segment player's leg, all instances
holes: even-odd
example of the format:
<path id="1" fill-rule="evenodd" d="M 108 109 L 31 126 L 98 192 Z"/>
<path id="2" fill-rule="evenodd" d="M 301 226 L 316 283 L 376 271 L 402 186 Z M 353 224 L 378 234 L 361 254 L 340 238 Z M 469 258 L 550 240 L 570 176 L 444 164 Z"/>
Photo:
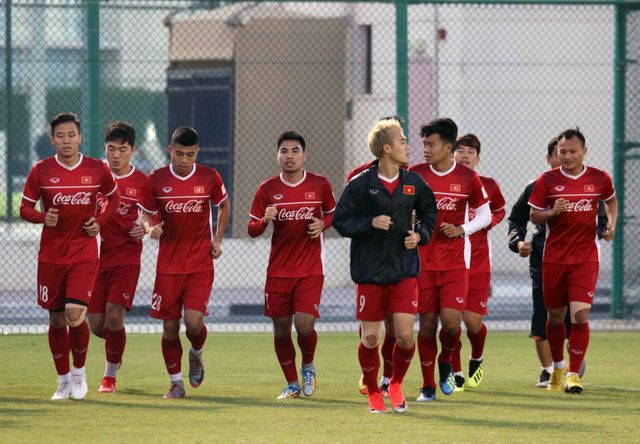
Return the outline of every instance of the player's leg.
<path id="1" fill-rule="evenodd" d="M 301 368 L 301 373 L 303 384 L 303 392 L 305 396 L 312 396 L 315 392 L 317 388 L 317 376 L 314 364 L 314 358 L 318 340 L 318 336 L 315 327 L 315 321 L 319 316 L 319 309 L 324 279 L 323 275 L 298 279 L 294 289 L 293 297 L 294 323 L 297 334 L 297 342 L 301 352 L 302 357 Z"/>
<path id="2" fill-rule="evenodd" d="M 117 372 L 121 365 L 123 355 L 126 343 L 126 334 L 124 324 L 126 309 L 123 305 L 108 302 L 106 305 L 106 312 L 105 321 L 106 325 L 105 332 L 105 346 L 106 358 L 105 369 L 102 381 L 98 391 L 102 393 L 111 393 L 116 391 L 116 382 Z"/>
<path id="3" fill-rule="evenodd" d="M 106 340 L 106 307 L 109 288 L 109 277 L 111 273 L 111 268 L 100 268 L 97 277 L 87 311 L 87 316 L 91 332 L 98 337 Z"/>
<path id="4" fill-rule="evenodd" d="M 189 377 L 190 385 L 195 388 L 199 387 L 203 382 L 205 375 L 204 363 L 202 357 L 204 346 L 207 336 L 207 328 L 204 322 L 204 316 L 209 315 L 207 310 L 212 288 L 214 277 L 213 271 L 186 275 L 183 297 L 184 315 L 184 319 L 186 330 L 186 335 L 191 345 L 189 352 Z"/>
<path id="5" fill-rule="evenodd" d="M 541 273 L 537 270 L 531 269 L 533 312 L 531 322 L 530 337 L 534 339 L 537 356 L 541 366 L 541 372 L 535 387 L 543 388 L 547 388 L 553 369 L 553 362 L 548 340 L 546 335 L 547 311 L 544 304 Z"/>
<path id="6" fill-rule="evenodd" d="M 385 332 L 381 348 L 381 352 L 383 363 L 383 374 L 380 383 L 381 391 L 384 397 L 388 397 L 388 389 L 390 380 L 393 374 L 393 351 L 396 344 L 395 329 L 393 322 L 393 314 L 388 312 L 384 322 Z"/>
<path id="7" fill-rule="evenodd" d="M 183 351 L 179 335 L 180 323 L 180 318 L 176 319 L 169 319 L 163 320 L 163 332 L 161 345 L 163 357 L 170 381 L 170 388 L 168 392 L 163 395 L 163 399 L 171 399 L 182 398 L 186 395 L 181 368 L 181 362 Z"/>
<path id="8" fill-rule="evenodd" d="M 566 368 L 564 360 L 564 343 L 566 335 L 566 329 L 564 320 L 568 303 L 568 296 L 567 267 L 556 264 L 552 265 L 543 264 L 543 290 L 545 306 L 548 312 L 548 316 L 546 328 L 546 332 L 554 364 L 554 368 L 547 389 L 551 391 L 561 391 L 563 387 L 566 372 Z"/>
<path id="9" fill-rule="evenodd" d="M 467 336 L 471 345 L 471 353 L 468 370 L 468 387 L 475 388 L 482 382 L 484 371 L 483 364 L 484 356 L 484 350 L 487 333 L 486 325 L 483 321 L 484 317 L 488 315 L 488 300 L 490 291 L 491 273 L 475 273 L 470 275 L 469 284 L 469 288 L 463 318 L 467 331 Z"/>
<path id="10" fill-rule="evenodd" d="M 417 336 L 417 345 L 420 362 L 423 381 L 417 401 L 420 402 L 435 401 L 436 397 L 435 387 L 436 388 L 434 373 L 437 351 L 437 338 L 436 338 L 438 323 L 438 291 L 435 278 L 437 273 L 423 270 L 420 273 L 418 280 L 419 301 L 418 301 L 419 327 L 419 332 Z"/>

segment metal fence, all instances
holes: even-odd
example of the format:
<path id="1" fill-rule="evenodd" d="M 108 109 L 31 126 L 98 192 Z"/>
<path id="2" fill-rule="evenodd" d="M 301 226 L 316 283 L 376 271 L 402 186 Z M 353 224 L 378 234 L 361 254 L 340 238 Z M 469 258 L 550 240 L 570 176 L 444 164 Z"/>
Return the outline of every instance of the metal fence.
<path id="1" fill-rule="evenodd" d="M 372 158 L 366 146 L 366 134 L 377 118 L 397 112 L 406 118 L 413 164 L 421 161 L 420 125 L 442 114 L 456 119 L 462 133 L 477 133 L 483 144 L 479 173 L 497 179 L 510 208 L 527 183 L 547 168 L 544 160 L 548 140 L 563 129 L 578 124 L 587 136 L 588 164 L 614 171 L 618 194 L 625 205 L 624 226 L 620 226 L 616 248 L 603 242 L 601 270 L 592 318 L 606 328 L 638 327 L 640 294 L 638 211 L 640 140 L 640 11 L 630 2 L 569 5 L 541 1 L 536 4 L 466 4 L 415 2 L 240 2 L 160 0 L 5 0 L 0 16 L 0 140 L 0 331 L 41 331 L 48 316 L 35 305 L 36 260 L 41 227 L 22 222 L 17 215 L 26 173 L 37 159 L 54 154 L 44 128 L 52 114 L 75 110 L 83 117 L 84 151 L 99 158 L 103 149 L 102 130 L 110 120 L 129 120 L 140 133 L 134 163 L 145 172 L 167 163 L 166 148 L 170 132 L 178 125 L 193 125 L 202 136 L 199 161 L 219 169 L 232 199 L 232 221 L 223 245 L 224 255 L 216 264 L 216 276 L 207 323 L 213 328 L 236 330 L 270 327 L 262 315 L 262 299 L 270 236 L 250 240 L 245 232 L 250 204 L 259 182 L 277 172 L 275 139 L 282 130 L 295 129 L 308 138 L 308 169 L 328 176 L 338 197 L 349 169 Z M 528 262 L 507 250 L 506 221 L 492 230 L 493 275 L 489 322 L 510 329 L 528 329 L 531 307 Z M 321 309 L 323 329 L 354 326 L 354 287 L 349 276 L 348 242 L 331 231 L 327 235 L 328 265 Z M 157 250 L 155 241 L 145 240 L 139 289 L 127 322 L 131 328 L 152 329 L 159 325 L 148 317 Z"/>

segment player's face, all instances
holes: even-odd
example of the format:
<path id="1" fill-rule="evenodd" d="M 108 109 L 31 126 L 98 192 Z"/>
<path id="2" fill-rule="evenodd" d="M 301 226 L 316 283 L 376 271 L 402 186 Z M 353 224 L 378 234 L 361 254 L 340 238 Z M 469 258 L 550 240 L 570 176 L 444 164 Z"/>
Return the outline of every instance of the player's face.
<path id="1" fill-rule="evenodd" d="M 169 151 L 173 168 L 176 173 L 181 176 L 188 176 L 193 170 L 196 160 L 199 148 L 197 145 L 189 146 L 183 146 L 179 144 L 169 145 Z"/>
<path id="2" fill-rule="evenodd" d="M 571 174 L 578 174 L 582 171 L 583 163 L 587 150 L 582 144 L 580 140 L 576 137 L 569 139 L 562 138 L 558 143 L 558 156 L 564 170 Z"/>
<path id="3" fill-rule="evenodd" d="M 294 140 L 285 140 L 279 145 L 277 156 L 277 160 L 283 172 L 289 174 L 294 174 L 301 171 L 307 159 L 306 155 L 298 141 Z"/>
<path id="4" fill-rule="evenodd" d="M 391 144 L 384 146 L 388 146 L 388 151 L 390 159 L 396 163 L 400 165 L 407 165 L 409 162 L 409 150 L 406 137 L 401 129 L 395 129 L 393 133 Z"/>
<path id="5" fill-rule="evenodd" d="M 423 137 L 423 149 L 425 161 L 431 164 L 437 164 L 451 158 L 451 143 L 446 143 L 441 139 L 439 134 L 436 133 Z"/>
<path id="6" fill-rule="evenodd" d="M 549 166 L 553 169 L 558 167 L 562 164 L 558 156 L 558 151 L 557 146 L 552 153 L 551 155 L 547 155 L 547 162 Z"/>
<path id="7" fill-rule="evenodd" d="M 107 161 L 112 172 L 117 175 L 122 175 L 128 173 L 130 169 L 130 161 L 134 148 L 127 142 L 121 141 L 108 141 L 105 145 L 105 150 Z"/>
<path id="8" fill-rule="evenodd" d="M 55 147 L 57 155 L 62 158 L 69 159 L 77 156 L 82 138 L 74 122 L 65 122 L 55 126 L 51 140 L 52 145 Z"/>
<path id="9" fill-rule="evenodd" d="M 480 160 L 479 156 L 476 149 L 472 147 L 461 145 L 455 150 L 454 155 L 454 160 L 458 163 L 466 166 L 474 170 L 478 164 Z"/>

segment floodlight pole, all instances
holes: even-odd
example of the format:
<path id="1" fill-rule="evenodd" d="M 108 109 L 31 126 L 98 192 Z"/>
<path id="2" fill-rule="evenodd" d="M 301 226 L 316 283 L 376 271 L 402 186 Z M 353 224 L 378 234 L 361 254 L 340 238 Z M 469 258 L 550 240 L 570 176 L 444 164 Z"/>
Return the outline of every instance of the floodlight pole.
<path id="1" fill-rule="evenodd" d="M 396 114 L 402 118 L 407 132 L 409 129 L 408 95 L 408 4 L 408 0 L 395 0 L 396 24 Z"/>
<path id="2" fill-rule="evenodd" d="M 100 13 L 99 0 L 87 0 L 85 9 L 87 34 L 86 40 L 87 50 L 87 113 L 86 117 L 87 125 L 86 140 L 85 144 L 88 154 L 93 157 L 99 157 L 100 155 L 100 102 L 100 37 L 99 33 L 100 21 Z"/>
<path id="3" fill-rule="evenodd" d="M 12 0 L 5 1 L 5 102 L 5 132 L 6 140 L 5 146 L 0 148 L 6 150 L 6 197 L 6 220 L 9 221 L 13 219 L 13 175 L 12 168 L 13 164 L 12 147 L 12 93 L 12 47 L 11 10 Z"/>

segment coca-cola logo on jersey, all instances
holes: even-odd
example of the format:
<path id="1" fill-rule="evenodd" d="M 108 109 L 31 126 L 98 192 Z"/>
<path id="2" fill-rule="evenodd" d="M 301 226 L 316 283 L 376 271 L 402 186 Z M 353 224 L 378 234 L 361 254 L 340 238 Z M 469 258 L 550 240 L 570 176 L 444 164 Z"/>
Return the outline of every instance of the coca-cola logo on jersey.
<path id="1" fill-rule="evenodd" d="M 593 208 L 591 199 L 582 199 L 575 202 L 569 202 L 566 207 L 566 211 L 573 212 L 587 212 L 592 211 Z"/>
<path id="2" fill-rule="evenodd" d="M 314 212 L 314 207 L 302 207 L 300 209 L 294 210 L 281 209 L 278 213 L 278 220 L 282 221 L 289 220 L 309 220 L 313 218 Z"/>
<path id="3" fill-rule="evenodd" d="M 123 216 L 128 214 L 129 210 L 131 207 L 131 205 L 126 203 L 120 202 L 118 208 L 116 209 L 116 213 Z"/>
<path id="4" fill-rule="evenodd" d="M 171 213 L 199 213 L 203 212 L 203 204 L 204 200 L 199 200 L 191 199 L 184 202 L 175 202 L 172 200 L 168 202 L 165 207 L 166 212 Z"/>
<path id="5" fill-rule="evenodd" d="M 91 192 L 78 192 L 74 194 L 70 195 L 66 195 L 60 192 L 54 196 L 53 201 L 53 205 L 91 205 Z"/>
<path id="6" fill-rule="evenodd" d="M 456 203 L 457 203 L 459 199 L 458 198 L 448 197 L 444 197 L 437 201 L 437 209 L 440 210 L 444 210 L 455 211 L 456 209 Z"/>

